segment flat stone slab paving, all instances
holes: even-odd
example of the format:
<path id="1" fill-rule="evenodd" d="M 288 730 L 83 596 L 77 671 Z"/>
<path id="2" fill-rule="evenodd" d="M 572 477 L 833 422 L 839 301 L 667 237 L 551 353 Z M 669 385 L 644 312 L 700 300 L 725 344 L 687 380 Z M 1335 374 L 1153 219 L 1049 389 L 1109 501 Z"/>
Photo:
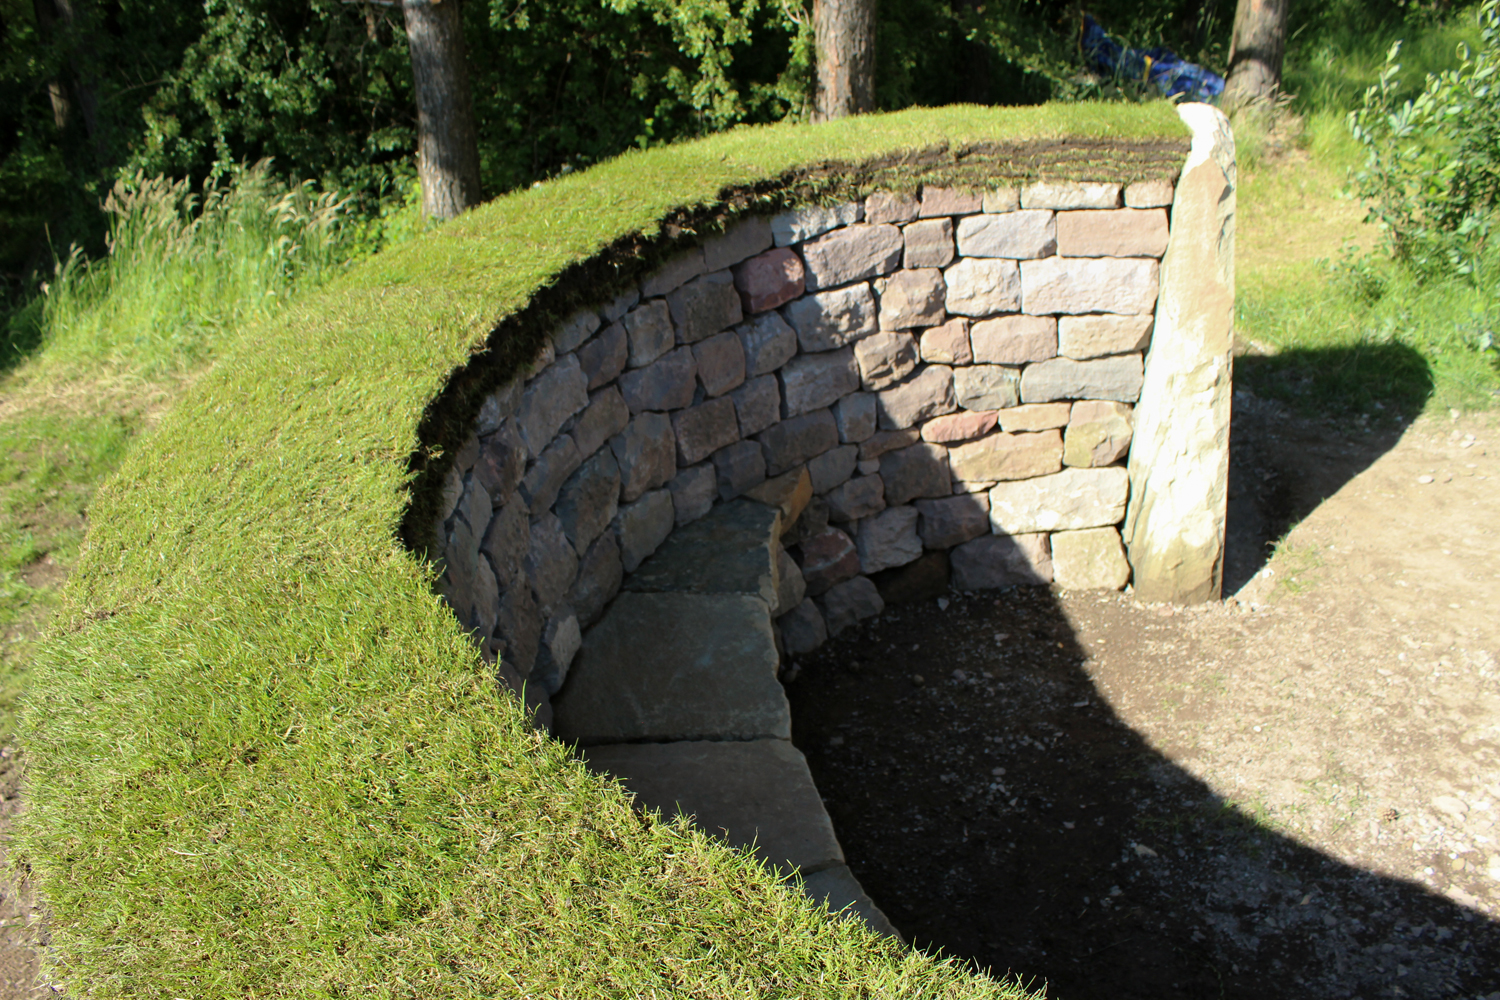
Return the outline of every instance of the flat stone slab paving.
<path id="1" fill-rule="evenodd" d="M 790 738 L 790 713 L 784 691 L 777 678 L 778 661 L 768 604 L 758 597 L 737 594 L 625 593 L 617 598 L 600 622 L 588 631 L 564 687 L 553 700 L 555 734 L 564 741 L 589 745 L 635 741 Z"/>
<path id="2" fill-rule="evenodd" d="M 700 594 L 741 594 L 759 596 L 769 608 L 776 605 L 779 511 L 758 502 L 738 500 L 717 504 L 705 517 L 679 528 L 624 583 L 625 590 L 637 592 L 680 592 Z"/>
<path id="3" fill-rule="evenodd" d="M 841 864 L 804 877 L 803 892 L 812 899 L 821 900 L 832 913 L 848 912 L 859 916 L 878 934 L 901 939 L 900 934 L 885 915 L 866 894 L 858 881 L 846 865 Z"/>
<path id="4" fill-rule="evenodd" d="M 715 742 L 707 741 L 599 746 L 585 752 L 589 767 L 615 775 L 637 798 L 637 806 L 661 810 L 665 817 L 681 812 L 694 818 L 696 825 L 738 847 L 749 848 L 753 844 L 757 856 L 784 871 L 795 869 L 815 871 L 844 863 L 844 856 L 803 755 L 785 739 L 771 739 L 746 742 Z"/>

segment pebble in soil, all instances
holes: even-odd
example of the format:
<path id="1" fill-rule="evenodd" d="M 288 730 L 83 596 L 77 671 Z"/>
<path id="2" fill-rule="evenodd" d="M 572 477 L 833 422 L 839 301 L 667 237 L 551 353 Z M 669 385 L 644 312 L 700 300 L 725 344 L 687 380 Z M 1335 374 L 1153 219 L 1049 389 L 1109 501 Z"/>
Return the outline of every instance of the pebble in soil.
<path id="1" fill-rule="evenodd" d="M 805 753 L 853 869 L 869 893 L 913 944 L 1026 980 L 1059 1000 L 1198 998 L 1500 998 L 1500 927 L 1417 886 L 1350 868 L 1263 827 L 1153 749 L 1116 717 L 1089 679 L 1088 661 L 1057 598 L 1047 588 L 1025 587 L 895 606 L 800 661 L 788 685 L 795 743 Z"/>

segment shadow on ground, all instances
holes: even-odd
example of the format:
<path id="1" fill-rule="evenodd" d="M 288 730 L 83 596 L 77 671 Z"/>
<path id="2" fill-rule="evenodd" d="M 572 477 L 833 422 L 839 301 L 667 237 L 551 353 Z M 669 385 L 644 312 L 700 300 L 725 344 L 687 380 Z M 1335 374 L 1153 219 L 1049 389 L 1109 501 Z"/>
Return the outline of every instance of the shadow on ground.
<path id="1" fill-rule="evenodd" d="M 795 742 L 806 755 L 852 868 L 867 891 L 913 944 L 1041 985 L 1060 1000 L 1355 997 L 1470 998 L 1499 990 L 1500 926 L 1421 887 L 1351 868 L 1266 827 L 1163 756 L 1120 720 L 1096 689 L 1064 609 L 1048 588 L 1027 587 L 893 606 L 871 627 L 847 633 L 804 661 L 789 686 Z"/>

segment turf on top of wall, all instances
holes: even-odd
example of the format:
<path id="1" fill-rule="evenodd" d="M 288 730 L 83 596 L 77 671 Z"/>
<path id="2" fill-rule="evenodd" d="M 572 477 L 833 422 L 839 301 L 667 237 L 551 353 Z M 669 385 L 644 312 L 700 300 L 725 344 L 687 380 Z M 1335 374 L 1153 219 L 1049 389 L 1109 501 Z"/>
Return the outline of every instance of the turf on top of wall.
<path id="1" fill-rule="evenodd" d="M 751 859 L 674 822 L 641 821 L 616 789 L 530 730 L 431 591 L 431 573 L 397 538 L 413 493 L 485 390 L 529 359 L 555 315 L 643 271 L 681 239 L 736 212 L 891 187 L 1051 176 L 1116 180 L 1175 174 L 1188 144 L 1174 111 L 1158 107 L 959 108 L 856 119 L 825 126 L 750 129 L 630 156 L 488 205 L 358 269 L 249 334 L 189 394 L 98 496 L 87 553 L 69 587 L 66 620 L 40 659 L 23 729 L 31 785 L 21 847 L 52 910 L 55 971 L 72 996 L 829 996 L 1013 997 L 1023 992 L 874 938 L 855 922 L 833 922 Z"/>

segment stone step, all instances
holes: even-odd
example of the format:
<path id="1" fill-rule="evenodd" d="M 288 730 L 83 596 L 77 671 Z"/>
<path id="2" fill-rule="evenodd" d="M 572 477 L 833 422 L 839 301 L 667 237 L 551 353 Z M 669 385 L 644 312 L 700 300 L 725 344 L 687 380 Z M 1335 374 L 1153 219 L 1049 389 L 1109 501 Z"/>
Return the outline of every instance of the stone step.
<path id="1" fill-rule="evenodd" d="M 588 631 L 563 689 L 553 701 L 555 734 L 564 741 L 590 745 L 619 742 L 716 739 L 739 740 L 790 737 L 790 711 L 777 675 L 779 663 L 768 605 L 761 598 L 742 594 L 642 593 L 624 592 L 614 602 L 601 621 Z M 699 557 L 709 563 L 716 557 L 707 551 Z"/>
<path id="2" fill-rule="evenodd" d="M 856 878 L 846 865 L 840 864 L 804 877 L 802 889 L 810 898 L 822 901 L 829 911 L 835 913 L 849 912 L 861 918 L 878 934 L 904 940 L 899 932 L 874 902 L 869 898 Z"/>
<path id="3" fill-rule="evenodd" d="M 777 605 L 780 511 L 751 500 L 739 499 L 716 505 L 707 515 L 679 528 L 623 583 L 624 590 L 639 593 L 675 592 L 701 594 L 734 594 L 758 596 L 771 609 Z"/>

